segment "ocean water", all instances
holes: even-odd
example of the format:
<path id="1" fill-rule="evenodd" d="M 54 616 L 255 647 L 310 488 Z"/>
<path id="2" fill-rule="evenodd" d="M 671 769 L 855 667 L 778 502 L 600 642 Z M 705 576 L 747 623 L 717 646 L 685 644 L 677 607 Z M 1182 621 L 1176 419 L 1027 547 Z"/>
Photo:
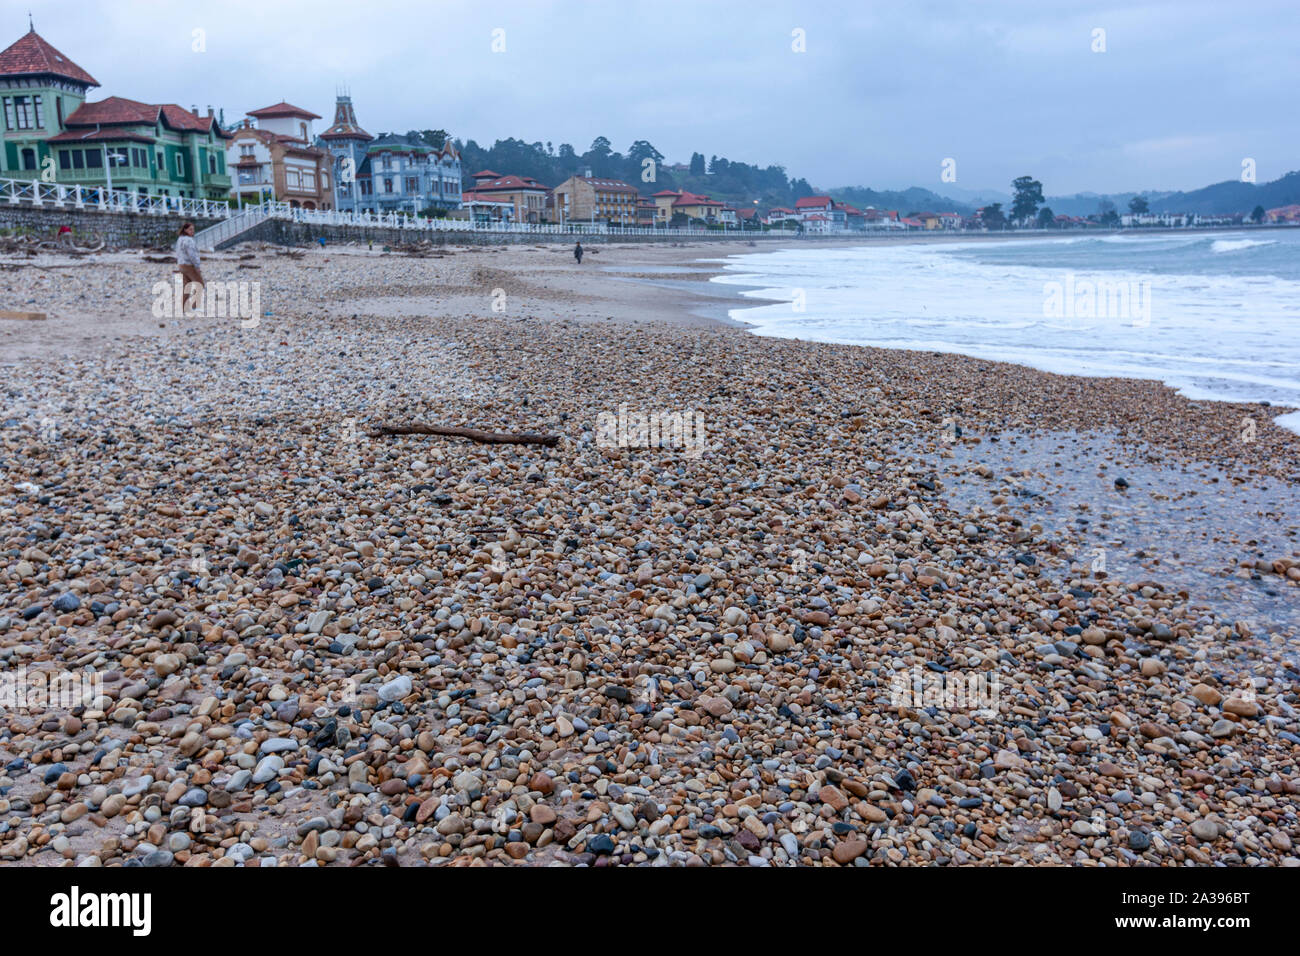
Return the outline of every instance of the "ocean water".
<path id="1" fill-rule="evenodd" d="M 1084 236 L 966 243 L 877 245 L 846 249 L 799 248 L 729 257 L 717 282 L 753 286 L 741 294 L 780 302 L 730 310 L 731 318 L 751 324 L 756 334 L 892 348 L 947 352 L 1021 364 L 1056 373 L 1161 380 L 1192 399 L 1261 401 L 1300 410 L 1300 233 L 1300 229 L 1241 233 Z M 1300 411 L 1278 416 L 1278 423 L 1300 433 Z"/>

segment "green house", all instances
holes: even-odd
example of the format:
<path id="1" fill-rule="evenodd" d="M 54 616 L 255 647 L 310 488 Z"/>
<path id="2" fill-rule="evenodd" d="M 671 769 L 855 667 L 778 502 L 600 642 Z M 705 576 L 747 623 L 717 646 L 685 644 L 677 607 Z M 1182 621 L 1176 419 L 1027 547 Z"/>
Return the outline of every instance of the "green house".
<path id="1" fill-rule="evenodd" d="M 64 120 L 83 105 L 88 90 L 99 85 L 91 75 L 63 55 L 32 30 L 0 53 L 0 103 L 3 109 L 3 124 L 0 128 L 0 177 L 16 179 L 35 179 L 53 166 L 47 140 L 65 131 Z"/>
<path id="2" fill-rule="evenodd" d="M 0 53 L 0 99 L 4 109 L 3 149 L 0 153 L 0 178 L 38 180 L 70 186 L 108 187 L 117 194 L 223 200 L 229 196 L 231 181 L 226 166 L 226 147 L 232 135 L 223 130 L 210 109 L 205 117 L 174 104 L 149 104 L 114 96 L 93 104 L 85 102 L 86 91 L 98 82 L 32 31 Z"/>

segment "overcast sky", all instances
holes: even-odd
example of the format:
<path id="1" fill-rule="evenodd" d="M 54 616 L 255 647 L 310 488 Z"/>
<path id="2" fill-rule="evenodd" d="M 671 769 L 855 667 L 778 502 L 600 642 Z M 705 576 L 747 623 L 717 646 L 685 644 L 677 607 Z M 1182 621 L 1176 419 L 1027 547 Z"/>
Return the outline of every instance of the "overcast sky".
<path id="1" fill-rule="evenodd" d="M 494 0 L 363 0 L 223 0 L 0 0 L 1 48 L 26 32 L 29 7 L 39 33 L 101 82 L 91 99 L 109 96 L 223 108 L 228 121 L 283 99 L 332 119 L 335 86 L 350 86 L 360 123 L 371 132 L 438 127 L 485 145 L 504 137 L 572 144 L 582 153 L 601 134 L 623 152 L 634 139 L 647 138 L 671 161 L 687 161 L 692 151 L 765 165 L 778 163 L 817 186 L 943 187 L 942 160 L 955 159 L 956 188 L 1005 190 L 1016 175 L 1032 173 L 1050 194 L 1191 188 L 1239 177 L 1243 158 L 1255 159 L 1260 183 L 1300 167 L 1300 124 L 1296 123 L 1300 27 L 1296 0 L 1077 3 L 1064 0 L 988 0 L 942 3 L 861 0 L 791 3 L 762 0 Z M 493 30 L 504 30 L 504 52 L 493 52 Z M 795 52 L 795 30 L 801 30 L 806 52 Z M 1092 52 L 1101 29 L 1106 52 Z M 194 52 L 198 29 L 206 49 Z"/>

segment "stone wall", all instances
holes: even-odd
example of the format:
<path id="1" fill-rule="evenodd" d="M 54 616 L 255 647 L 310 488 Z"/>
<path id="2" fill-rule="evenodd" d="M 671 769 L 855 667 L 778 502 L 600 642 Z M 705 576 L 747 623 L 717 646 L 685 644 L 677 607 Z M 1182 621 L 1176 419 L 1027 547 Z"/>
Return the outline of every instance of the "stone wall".
<path id="1" fill-rule="evenodd" d="M 278 219 L 268 219 L 249 230 L 218 245 L 222 250 L 247 241 L 260 241 L 289 246 L 314 243 L 323 238 L 328 242 L 369 242 L 394 245 L 430 240 L 435 245 L 572 244 L 580 240 L 584 245 L 618 243 L 724 241 L 733 242 L 768 238 L 789 241 L 797 237 L 788 233 L 751 234 L 736 232 L 709 234 L 688 237 L 672 236 L 621 235 L 617 233 L 582 235 L 480 232 L 476 231 L 426 231 L 391 228 L 308 224 Z M 842 241 L 844 237 L 826 237 Z"/>
<path id="2" fill-rule="evenodd" d="M 261 241 L 288 246 L 310 244 L 323 238 L 328 242 L 370 242 L 393 245 L 429 240 L 438 245 L 567 244 L 580 240 L 585 244 L 657 242 L 738 241 L 772 239 L 791 240 L 797 237 L 787 233 L 749 234 L 736 232 L 708 234 L 689 237 L 606 234 L 572 235 L 462 231 L 425 231 L 390 228 L 308 224 L 279 219 L 269 219 L 217 246 L 223 250 L 247 241 Z M 10 205 L 0 199 L 0 230 L 22 229 L 53 238 L 62 224 L 70 225 L 79 244 L 88 244 L 102 238 L 111 246 L 172 246 L 184 217 L 104 212 L 22 204 Z M 198 231 L 220 220 L 194 219 Z"/>
<path id="3" fill-rule="evenodd" d="M 49 206 L 35 207 L 25 204 L 12 205 L 0 199 L 0 230 L 24 230 L 38 236 L 56 237 L 58 229 L 65 223 L 73 229 L 75 240 L 82 245 L 96 243 L 102 238 L 111 246 L 170 246 L 175 242 L 180 226 L 186 217 L 107 212 L 90 209 L 79 210 Z M 197 229 L 202 229 L 218 220 L 194 219 Z"/>

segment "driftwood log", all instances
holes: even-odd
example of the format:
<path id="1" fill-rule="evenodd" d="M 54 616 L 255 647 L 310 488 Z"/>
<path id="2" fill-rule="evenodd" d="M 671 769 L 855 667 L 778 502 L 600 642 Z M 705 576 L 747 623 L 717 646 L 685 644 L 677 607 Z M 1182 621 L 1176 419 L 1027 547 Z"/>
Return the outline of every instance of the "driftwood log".
<path id="1" fill-rule="evenodd" d="M 452 426 L 424 425 L 406 425 L 404 426 L 381 426 L 378 430 L 371 433 L 372 438 L 388 435 L 406 435 L 419 434 L 466 438 L 476 442 L 494 444 L 533 444 L 549 446 L 556 446 L 560 436 L 531 433 L 511 433 L 489 432 L 471 428 Z"/>

